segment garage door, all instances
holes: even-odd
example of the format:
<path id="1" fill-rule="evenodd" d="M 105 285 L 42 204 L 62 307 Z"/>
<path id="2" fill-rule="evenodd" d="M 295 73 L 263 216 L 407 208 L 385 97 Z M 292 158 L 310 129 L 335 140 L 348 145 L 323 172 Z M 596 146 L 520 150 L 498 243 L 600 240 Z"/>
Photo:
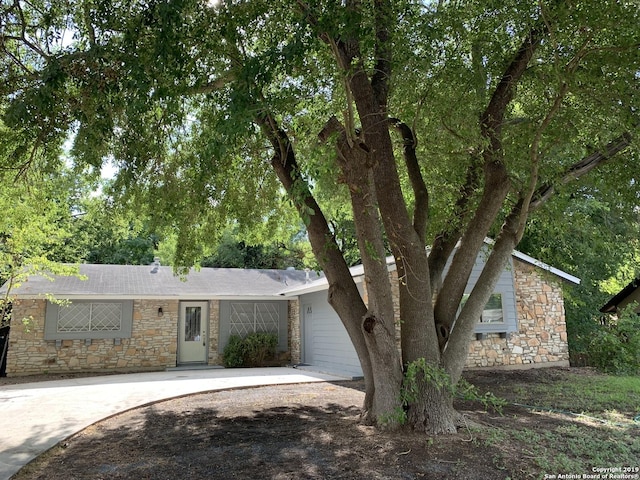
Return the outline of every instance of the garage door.
<path id="1" fill-rule="evenodd" d="M 303 363 L 313 366 L 328 373 L 342 373 L 354 376 L 361 376 L 362 372 L 357 355 L 350 339 L 342 323 L 336 313 L 326 302 L 327 292 L 319 292 L 305 295 L 300 298 L 303 319 L 302 323 L 304 344 L 302 349 Z"/>

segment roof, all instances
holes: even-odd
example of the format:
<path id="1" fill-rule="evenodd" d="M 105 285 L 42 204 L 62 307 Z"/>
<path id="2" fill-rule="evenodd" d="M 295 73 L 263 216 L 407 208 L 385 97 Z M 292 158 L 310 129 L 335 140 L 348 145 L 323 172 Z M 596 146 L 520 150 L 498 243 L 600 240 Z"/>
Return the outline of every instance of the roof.
<path id="1" fill-rule="evenodd" d="M 216 299 L 266 299 L 284 296 L 290 297 L 328 289 L 328 282 L 325 276 L 321 273 L 290 269 L 286 270 L 272 270 L 225 268 L 202 268 L 198 270 L 192 269 L 183 277 L 176 276 L 170 266 L 136 266 L 130 265 L 80 264 L 79 271 L 83 279 L 75 276 L 55 276 L 48 278 L 41 276 L 33 276 L 12 291 L 12 295 L 22 298 L 35 298 L 48 295 L 58 298 L 78 299 L 87 298 L 110 298 L 129 299 L 152 298 L 174 298 L 199 300 Z M 575 284 L 580 284 L 580 279 L 515 250 L 513 256 Z M 352 275 L 357 282 L 362 282 L 365 270 L 361 264 L 350 268 Z M 386 259 L 390 270 L 395 269 L 394 257 L 390 256 Z"/>
<path id="2" fill-rule="evenodd" d="M 632 281 L 618 293 L 607 302 L 600 310 L 600 312 L 605 313 L 614 313 L 617 311 L 617 307 L 629 296 L 633 293 L 640 287 L 640 276 Z"/>
<path id="3" fill-rule="evenodd" d="M 547 271 L 557 276 L 562 279 L 575 284 L 580 284 L 581 280 L 577 277 L 547 264 L 521 252 L 514 250 L 512 253 L 513 257 Z M 281 295 L 290 296 L 294 296 L 323 290 L 328 288 L 328 282 L 325 276 L 321 276 L 309 282 L 299 285 L 288 287 L 281 292 Z M 359 281 L 364 274 L 364 269 L 362 265 L 358 265 L 350 268 L 351 275 Z M 390 271 L 395 269 L 395 262 L 393 256 L 388 256 L 386 261 Z M 489 244 L 493 244 L 492 239 L 485 239 L 485 243 Z"/>
<path id="4" fill-rule="evenodd" d="M 192 269 L 185 277 L 177 277 L 170 266 L 95 265 L 91 264 L 80 264 L 79 270 L 84 279 L 74 276 L 54 276 L 50 279 L 40 276 L 33 276 L 12 291 L 12 295 L 24 298 L 52 295 L 58 298 L 86 298 L 115 297 L 127 299 L 154 297 L 189 299 L 234 298 L 245 298 L 275 297 L 284 289 L 304 284 L 308 277 L 313 280 L 319 276 L 315 273 L 296 270 L 272 270 L 217 268 L 202 268 L 198 270 Z"/>

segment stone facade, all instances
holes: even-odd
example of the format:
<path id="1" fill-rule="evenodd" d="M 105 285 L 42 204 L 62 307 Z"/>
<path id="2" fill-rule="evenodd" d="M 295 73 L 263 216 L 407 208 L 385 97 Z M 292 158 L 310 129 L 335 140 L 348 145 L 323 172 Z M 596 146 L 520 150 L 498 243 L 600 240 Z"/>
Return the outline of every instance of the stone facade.
<path id="1" fill-rule="evenodd" d="M 14 302 L 6 370 L 8 375 L 17 375 L 77 371 L 105 370 L 120 371 L 159 370 L 177 365 L 177 339 L 179 300 L 136 300 L 133 304 L 132 338 L 48 341 L 44 339 L 45 299 L 19 299 Z M 480 340 L 474 340 L 470 346 L 466 367 L 528 367 L 548 365 L 568 365 L 569 358 L 562 289 L 557 280 L 542 270 L 514 258 L 514 278 L 518 331 L 507 334 L 487 334 Z M 301 359 L 301 323 L 298 299 L 288 301 L 288 351 L 281 354 L 279 359 L 299 363 Z M 209 304 L 209 344 L 207 364 L 222 365 L 222 353 L 219 349 L 220 315 L 220 302 L 212 299 Z M 394 294 L 397 309 L 398 292 L 396 288 Z M 162 315 L 157 314 L 162 307 Z"/>
<path id="2" fill-rule="evenodd" d="M 222 365 L 222 352 L 220 352 L 218 347 L 219 341 L 220 304 L 220 300 L 211 300 L 209 303 L 209 336 L 208 363 L 210 365 Z"/>
<path id="3" fill-rule="evenodd" d="M 476 340 L 471 343 L 466 366 L 471 368 L 476 367 L 494 367 L 501 366 L 517 368 L 557 365 L 569 365 L 569 357 L 563 297 L 561 285 L 547 273 L 531 265 L 514 258 L 514 280 L 516 292 L 516 302 L 518 331 L 509 334 L 503 338 L 498 334 L 490 334 L 481 340 Z"/>
<path id="4" fill-rule="evenodd" d="M 297 364 L 301 363 L 301 340 L 302 342 L 301 334 L 300 311 L 299 301 L 297 299 L 288 301 L 288 342 L 290 354 L 290 363 Z"/>
<path id="5" fill-rule="evenodd" d="M 134 301 L 133 310 L 133 324 L 131 338 L 109 339 L 44 341 L 44 327 L 46 304 L 44 299 L 20 299 L 13 302 L 13 312 L 7 361 L 7 375 L 100 370 L 126 371 L 157 370 L 176 365 L 176 357 L 177 349 L 176 338 L 179 301 L 175 300 L 144 300 Z M 158 308 L 163 308 L 163 316 L 158 315 Z"/>
<path id="6" fill-rule="evenodd" d="M 130 338 L 115 339 L 69 340 L 45 340 L 44 326 L 46 310 L 46 299 L 20 299 L 13 302 L 13 319 L 11 328 L 6 371 L 8 376 L 97 370 L 126 371 L 161 370 L 176 366 L 178 361 L 177 339 L 179 308 L 179 300 L 137 300 L 133 302 L 132 334 Z M 206 361 L 210 365 L 222 365 L 222 353 L 219 349 L 220 301 L 211 299 L 208 303 L 208 328 L 209 344 Z M 300 358 L 300 320 L 297 300 L 290 300 L 288 304 L 288 335 L 290 350 L 279 354 L 279 359 L 287 363 L 293 354 Z M 162 307 L 162 315 L 157 314 Z"/>

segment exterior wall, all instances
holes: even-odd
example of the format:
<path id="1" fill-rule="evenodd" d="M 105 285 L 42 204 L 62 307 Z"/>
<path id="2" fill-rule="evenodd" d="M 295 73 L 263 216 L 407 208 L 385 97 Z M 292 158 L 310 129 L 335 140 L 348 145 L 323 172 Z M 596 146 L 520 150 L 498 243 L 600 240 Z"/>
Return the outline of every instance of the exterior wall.
<path id="1" fill-rule="evenodd" d="M 301 332 L 300 311 L 299 300 L 290 300 L 288 303 L 288 335 L 289 355 L 291 363 L 296 364 L 301 363 Z"/>
<path id="2" fill-rule="evenodd" d="M 44 341 L 44 326 L 46 303 L 45 299 L 31 300 L 20 299 L 13 302 L 13 316 L 7 360 L 7 375 L 18 375 L 78 371 L 104 370 L 123 371 L 157 370 L 176 365 L 176 339 L 178 312 L 178 301 L 148 300 L 134 301 L 133 312 L 133 325 L 131 338 L 121 338 L 119 346 L 114 339 L 94 339 L 87 345 L 84 340 L 61 340 L 59 347 L 54 340 Z M 157 312 L 161 306 L 164 313 L 160 318 Z M 26 327 L 22 322 L 23 317 L 28 319 Z"/>
<path id="3" fill-rule="evenodd" d="M 8 376 L 98 370 L 127 371 L 160 370 L 177 365 L 177 337 L 179 306 L 179 300 L 135 300 L 133 306 L 132 334 L 130 338 L 122 338 L 119 345 L 112 339 L 92 339 L 90 344 L 86 345 L 84 340 L 62 340 L 58 347 L 55 340 L 44 340 L 44 325 L 46 313 L 46 299 L 31 300 L 21 299 L 14 301 L 6 371 Z M 209 345 L 207 364 L 212 365 L 222 365 L 222 353 L 219 348 L 220 302 L 212 299 L 209 303 Z M 300 322 L 297 299 L 288 303 L 288 328 L 289 350 L 278 355 L 281 361 L 288 361 L 293 354 L 300 358 Z M 163 316 L 158 316 L 158 308 L 163 309 Z M 28 319 L 25 326 L 20 319 Z"/>
<path id="4" fill-rule="evenodd" d="M 547 273 L 529 264 L 513 258 L 513 273 L 515 290 L 517 331 L 504 334 L 487 332 L 482 340 L 475 340 L 471 342 L 465 368 L 486 367 L 503 367 L 523 368 L 550 365 L 569 365 L 569 357 L 563 297 L 561 285 Z M 397 284 L 397 274 L 394 270 L 391 274 L 396 323 L 396 341 L 400 350 L 399 295 Z"/>
<path id="5" fill-rule="evenodd" d="M 220 352 L 218 348 L 219 340 L 220 300 L 211 300 L 209 303 L 209 336 L 208 365 L 222 365 L 222 352 Z"/>
<path id="6" fill-rule="evenodd" d="M 498 366 L 525 367 L 543 366 L 547 364 L 562 365 L 569 365 L 569 357 L 563 297 L 561 285 L 549 279 L 549 275 L 537 268 L 514 258 L 514 278 L 515 282 L 518 331 L 507 334 L 505 339 L 498 334 L 487 334 L 485 339 L 473 341 L 470 347 L 466 367 L 494 367 Z"/>

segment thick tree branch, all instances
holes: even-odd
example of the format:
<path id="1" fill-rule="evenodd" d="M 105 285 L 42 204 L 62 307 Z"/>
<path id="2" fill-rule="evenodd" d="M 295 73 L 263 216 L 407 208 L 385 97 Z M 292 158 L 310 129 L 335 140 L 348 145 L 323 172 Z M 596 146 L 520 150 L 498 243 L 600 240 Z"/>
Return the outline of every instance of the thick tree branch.
<path id="1" fill-rule="evenodd" d="M 390 2 L 386 0 L 374 0 L 376 37 L 375 54 L 377 61 L 373 75 L 371 80 L 374 93 L 380 107 L 386 109 L 391 71 L 392 56 L 393 52 L 391 34 L 391 28 L 394 24 L 393 9 Z"/>
<path id="2" fill-rule="evenodd" d="M 490 229 L 493 224 L 510 189 L 510 184 L 506 170 L 502 161 L 501 130 L 506 109 L 514 96 L 516 87 L 546 32 L 546 26 L 532 28 L 524 40 L 504 73 L 480 119 L 480 128 L 482 136 L 486 139 L 487 145 L 483 151 L 485 185 L 483 194 L 475 214 L 462 237 L 460 247 L 454 256 L 451 266 L 443 282 L 441 291 L 437 298 L 435 309 L 435 321 L 444 326 L 440 331 L 445 332 L 451 329 L 460 302 L 477 256 Z M 446 339 L 440 338 L 441 347 Z"/>
<path id="3" fill-rule="evenodd" d="M 545 25 L 532 29 L 524 40 L 512 61 L 505 71 L 491 98 L 490 102 L 481 116 L 480 123 L 483 136 L 491 141 L 490 143 L 494 150 L 499 150 L 499 145 L 494 145 L 494 142 L 499 142 L 500 134 L 506 108 L 511 101 L 514 95 L 516 87 L 533 56 L 543 37 L 547 30 Z"/>
<path id="4" fill-rule="evenodd" d="M 631 145 L 633 138 L 631 132 L 626 132 L 621 135 L 607 144 L 603 149 L 588 155 L 568 168 L 559 179 L 557 182 L 544 185 L 537 189 L 533 196 L 529 206 L 529 211 L 532 212 L 539 208 L 548 201 L 555 192 L 555 185 L 565 185 L 580 178 L 594 169 L 610 160 L 616 155 L 624 150 Z"/>
<path id="5" fill-rule="evenodd" d="M 519 241 L 517 232 L 523 213 L 521 200 L 513 208 L 506 220 L 481 273 L 472 291 L 463 308 L 451 329 L 451 334 L 443 353 L 443 363 L 454 384 L 459 380 L 466 360 L 469 345 L 472 340 L 476 324 L 485 306 L 494 290 L 494 287 L 507 264 L 510 256 Z"/>
<path id="6" fill-rule="evenodd" d="M 271 164 L 277 176 L 302 218 L 306 220 L 309 239 L 315 256 L 329 283 L 329 301 L 342 320 L 358 354 L 364 374 L 366 385 L 365 412 L 370 408 L 375 389 L 372 367 L 365 341 L 360 326 L 361 319 L 366 315 L 367 308 L 350 273 L 349 269 L 330 229 L 327 220 L 312 194 L 306 181 L 301 177 L 293 147 L 286 132 L 281 129 L 273 117 L 267 113 L 261 112 L 256 115 L 255 121 L 270 142 L 274 152 Z"/>
<path id="7" fill-rule="evenodd" d="M 416 154 L 417 141 L 410 127 L 396 118 L 391 118 L 389 123 L 401 134 L 403 141 L 403 150 L 406 167 L 413 190 L 415 201 L 413 216 L 413 225 L 421 241 L 425 243 L 427 225 L 429 214 L 429 199 L 428 190 L 420 169 Z"/>

